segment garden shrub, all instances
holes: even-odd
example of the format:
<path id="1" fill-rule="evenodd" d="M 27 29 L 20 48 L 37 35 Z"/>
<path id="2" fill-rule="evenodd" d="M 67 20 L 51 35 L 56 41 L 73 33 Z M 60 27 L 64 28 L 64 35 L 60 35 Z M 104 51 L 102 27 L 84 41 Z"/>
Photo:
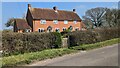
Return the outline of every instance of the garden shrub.
<path id="1" fill-rule="evenodd" d="M 69 33 L 70 46 L 76 46 L 84 44 L 89 44 L 103 41 L 115 38 L 118 38 L 119 37 L 118 33 L 120 33 L 120 32 L 119 28 L 106 28 L 102 29 L 96 29 L 92 30 L 80 31 L 76 31 Z"/>
<path id="2" fill-rule="evenodd" d="M 19 33 L 7 32 L 3 32 L 2 37 L 2 44 L 3 56 L 7 56 L 8 54 L 8 56 L 14 54 L 21 54 L 29 52 L 33 52 L 40 51 L 45 49 L 56 48 L 61 47 L 61 34 L 59 33 Z"/>

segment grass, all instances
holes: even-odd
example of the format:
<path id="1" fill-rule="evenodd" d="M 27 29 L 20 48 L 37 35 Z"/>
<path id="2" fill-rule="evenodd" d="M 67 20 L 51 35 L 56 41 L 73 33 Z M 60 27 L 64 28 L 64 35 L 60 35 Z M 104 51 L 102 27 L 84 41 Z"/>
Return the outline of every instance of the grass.
<path id="1" fill-rule="evenodd" d="M 53 58 L 59 56 L 63 56 L 61 55 L 72 53 L 76 51 L 77 50 L 73 50 L 66 48 L 62 48 L 58 49 L 51 49 L 38 52 L 27 53 L 14 56 L 15 55 L 7 57 L 3 57 L 2 62 L 3 60 L 2 65 L 5 66 L 10 66 L 8 65 L 12 66 L 11 65 L 13 66 L 19 64 L 28 64 L 32 62 L 34 60 L 42 60 L 50 58 Z"/>
<path id="2" fill-rule="evenodd" d="M 82 45 L 69 48 L 65 48 L 55 49 L 51 49 L 45 50 L 38 52 L 26 53 L 17 55 L 13 55 L 8 57 L 3 57 L 2 60 L 2 66 L 14 66 L 22 64 L 28 64 L 34 61 L 35 60 L 39 60 L 37 61 L 42 60 L 50 58 L 53 58 L 59 56 L 61 56 L 65 54 L 68 54 L 76 52 L 80 50 L 88 50 L 101 47 L 110 45 L 118 43 L 118 40 L 120 40 L 120 38 L 116 38 L 116 39 L 107 40 L 107 41 L 100 42 L 93 44 L 86 44 Z"/>
<path id="3" fill-rule="evenodd" d="M 71 47 L 71 49 L 78 50 L 88 50 L 97 48 L 107 46 L 111 46 L 109 45 L 115 44 L 119 42 L 120 38 L 116 38 L 116 39 L 107 40 L 105 41 L 92 44 L 84 44 L 79 46 Z"/>

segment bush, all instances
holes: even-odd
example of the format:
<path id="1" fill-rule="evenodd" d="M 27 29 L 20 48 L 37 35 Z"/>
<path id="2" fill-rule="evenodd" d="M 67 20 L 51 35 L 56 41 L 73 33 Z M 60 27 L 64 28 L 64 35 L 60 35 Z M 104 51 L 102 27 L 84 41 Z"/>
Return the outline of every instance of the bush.
<path id="1" fill-rule="evenodd" d="M 117 28 L 105 28 L 103 29 L 97 29 L 91 30 L 81 31 L 77 31 L 69 33 L 70 45 L 71 46 L 76 46 L 84 44 L 89 44 L 103 41 L 115 38 L 118 38 L 119 37 L 118 33 L 120 33 L 120 30 Z"/>
<path id="2" fill-rule="evenodd" d="M 54 44 L 55 48 L 60 48 L 62 43 L 61 40 L 62 42 L 61 34 L 57 32 L 53 32 L 53 33 L 56 37 L 55 36 L 55 40 L 53 44 Z"/>
<path id="3" fill-rule="evenodd" d="M 95 37 L 96 34 L 91 31 L 74 31 L 76 32 L 72 32 L 69 36 L 70 42 L 70 46 L 77 46 L 82 44 L 86 44 L 95 43 L 97 41 Z"/>
<path id="4" fill-rule="evenodd" d="M 68 30 L 64 30 L 66 31 L 62 31 L 61 34 L 63 38 L 69 37 L 68 36 L 68 34 L 72 31 Z"/>
<path id="5" fill-rule="evenodd" d="M 60 33 L 14 33 L 10 32 L 6 33 L 8 32 L 4 33 L 3 31 L 2 38 L 3 45 L 2 43 L 3 47 L 2 48 L 3 52 L 3 56 L 8 56 L 14 54 L 21 54 L 29 52 L 34 52 L 44 50 L 44 49 L 57 48 L 61 46 L 61 37 Z"/>

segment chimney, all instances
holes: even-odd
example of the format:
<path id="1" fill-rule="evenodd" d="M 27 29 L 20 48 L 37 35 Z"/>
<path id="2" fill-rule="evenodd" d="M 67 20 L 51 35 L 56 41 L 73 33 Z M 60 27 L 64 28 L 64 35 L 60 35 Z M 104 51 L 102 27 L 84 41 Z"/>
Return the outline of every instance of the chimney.
<path id="1" fill-rule="evenodd" d="M 57 7 L 55 6 L 54 5 L 53 10 L 55 10 L 56 13 L 57 11 Z"/>
<path id="2" fill-rule="evenodd" d="M 73 12 L 76 13 L 76 9 L 73 9 Z"/>
<path id="3" fill-rule="evenodd" d="M 28 4 L 28 8 L 31 8 L 31 4 Z"/>

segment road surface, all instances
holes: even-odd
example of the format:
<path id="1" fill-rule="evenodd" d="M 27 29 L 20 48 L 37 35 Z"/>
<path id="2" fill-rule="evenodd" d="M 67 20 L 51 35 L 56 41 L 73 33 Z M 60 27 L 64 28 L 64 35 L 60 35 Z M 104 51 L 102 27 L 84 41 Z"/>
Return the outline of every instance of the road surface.
<path id="1" fill-rule="evenodd" d="M 114 44 L 114 45 L 101 48 L 91 50 L 87 51 L 81 51 L 75 54 L 71 54 L 60 57 L 55 58 L 53 59 L 49 59 L 33 63 L 27 66 L 118 66 L 118 44 Z"/>

